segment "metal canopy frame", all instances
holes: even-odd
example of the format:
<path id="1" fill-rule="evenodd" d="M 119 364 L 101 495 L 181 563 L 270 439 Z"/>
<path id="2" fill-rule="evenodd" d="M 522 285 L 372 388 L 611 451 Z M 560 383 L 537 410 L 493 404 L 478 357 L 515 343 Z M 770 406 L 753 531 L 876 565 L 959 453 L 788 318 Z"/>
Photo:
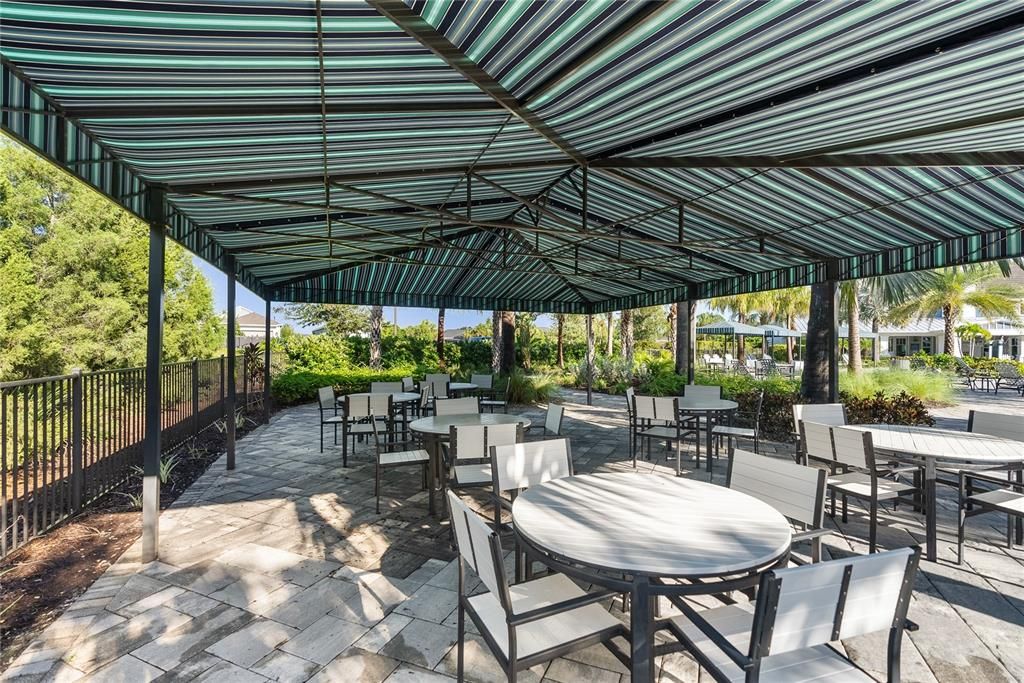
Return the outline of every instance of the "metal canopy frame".
<path id="1" fill-rule="evenodd" d="M 653 125 L 643 112 L 647 100 L 666 95 L 633 72 L 675 59 L 693 46 L 682 37 L 698 13 L 669 2 L 616 3 L 599 13 L 581 3 L 528 40 L 500 27 L 520 9 L 498 2 L 486 16 L 470 18 L 461 2 L 444 8 L 429 1 L 370 0 L 362 11 L 315 4 L 315 11 L 268 19 L 254 3 L 248 12 L 253 21 L 293 21 L 306 34 L 317 87 L 308 96 L 178 97 L 90 96 L 62 60 L 74 32 L 90 29 L 60 20 L 69 3 L 13 0 L 6 15 L 0 127 L 148 222 L 154 218 L 148 190 L 160 190 L 166 233 L 268 299 L 589 313 L 1017 256 L 1023 254 L 1024 153 L 1010 132 L 1024 119 L 1024 87 L 1003 86 L 999 105 L 966 107 L 954 116 L 919 117 L 910 125 L 856 129 L 845 137 L 801 138 L 791 126 L 787 143 L 742 144 L 748 128 L 786 112 L 821 110 L 829 101 L 877 89 L 880 112 L 888 92 L 916 74 L 942 72 L 965 89 L 984 81 L 986 75 L 969 64 L 975 53 L 998 57 L 1018 48 L 1024 9 L 982 3 L 914 32 L 883 21 L 894 9 L 872 8 L 893 43 L 838 64 L 820 63 L 815 76 L 778 80 L 789 84 L 665 126 Z M 338 96 L 341 75 L 361 71 L 369 90 L 390 54 L 401 55 L 428 77 L 405 96 Z M 616 99 L 635 105 L 636 134 L 627 126 L 600 136 L 602 113 L 579 114 L 598 93 L 585 90 L 621 66 Z M 350 54 L 344 22 L 372 24 L 386 48 L 339 67 Z M 802 13 L 811 16 L 821 5 L 808 2 L 750 32 L 750 40 L 790 27 L 796 55 Z M 178 67 L 152 67 L 140 56 L 118 46 L 125 62 L 172 82 Z M 96 8 L 95 26 L 131 19 L 131 9 Z M 60 34 L 64 46 L 26 44 L 18 31 L 29 25 L 35 41 Z M 402 131 L 410 152 L 373 126 L 378 119 Z M 198 3 L 185 10 L 215 21 L 216 6 Z M 349 148 L 368 150 L 365 164 L 344 162 Z M 148 131 L 162 131 L 157 144 L 142 144 Z M 189 34 L 170 17 L 166 33 Z M 926 97 L 907 85 L 903 102 Z M 274 81 L 273 67 L 247 72 Z M 534 30 L 529 20 L 519 16 L 516 30 Z M 365 145 L 381 134 L 380 155 Z M 192 140 L 207 151 L 183 155 Z M 256 162 L 264 150 L 280 163 Z M 666 121 L 685 104 L 665 108 Z M 473 41 L 493 38 L 486 50 Z M 401 79 L 401 65 L 386 78 Z M 216 72 L 199 80 L 218 83 Z"/>

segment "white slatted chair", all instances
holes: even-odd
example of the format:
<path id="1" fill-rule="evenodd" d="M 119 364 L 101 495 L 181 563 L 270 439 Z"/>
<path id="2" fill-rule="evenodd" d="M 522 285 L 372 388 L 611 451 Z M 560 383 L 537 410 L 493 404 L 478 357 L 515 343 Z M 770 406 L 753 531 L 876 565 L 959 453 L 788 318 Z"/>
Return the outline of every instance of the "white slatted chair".
<path id="1" fill-rule="evenodd" d="M 425 375 L 424 383 L 431 389 L 431 396 L 435 399 L 447 399 L 450 395 L 449 391 L 450 379 L 450 375 L 443 373 L 434 373 Z"/>
<path id="2" fill-rule="evenodd" d="M 403 385 L 401 381 L 391 382 L 385 382 L 382 381 L 378 382 L 371 382 L 370 391 L 372 393 L 398 393 L 403 391 Z"/>
<path id="3" fill-rule="evenodd" d="M 715 455 L 718 456 L 718 449 L 722 438 L 727 439 L 727 453 L 732 453 L 734 445 L 734 439 L 741 438 L 752 440 L 755 453 L 759 453 L 760 420 L 764 396 L 764 391 L 760 390 L 753 413 L 736 413 L 734 417 L 746 420 L 753 427 L 747 427 L 730 424 L 725 425 L 717 424 L 712 428 L 712 435 L 717 437 Z"/>
<path id="4" fill-rule="evenodd" d="M 320 417 L 320 452 L 323 453 L 324 449 L 324 425 L 332 425 L 334 429 L 334 443 L 337 444 L 337 428 L 343 424 L 345 420 L 344 416 L 338 413 L 339 408 L 335 396 L 333 387 L 322 387 L 318 389 L 318 406 Z"/>
<path id="5" fill-rule="evenodd" d="M 522 427 L 518 424 L 503 424 L 499 425 L 485 425 L 451 426 L 449 443 L 443 445 L 443 451 L 447 457 L 447 486 L 454 489 L 489 486 L 492 482 L 492 468 L 490 458 L 491 447 L 515 444 L 522 441 Z"/>
<path id="6" fill-rule="evenodd" d="M 481 410 L 486 409 L 493 414 L 496 408 L 507 414 L 507 384 L 505 389 L 499 390 L 494 383 L 494 376 L 489 374 L 471 375 L 471 383 L 478 386 L 477 393 L 480 398 L 480 402 Z"/>
<path id="7" fill-rule="evenodd" d="M 494 378 L 493 374 L 471 374 L 470 383 L 477 386 L 476 392 L 483 396 L 487 396 L 493 393 L 494 386 L 493 382 Z"/>
<path id="8" fill-rule="evenodd" d="M 426 416 L 431 410 L 433 397 L 429 385 L 422 384 L 419 391 L 420 397 L 416 404 L 416 412 L 417 416 Z"/>
<path id="9" fill-rule="evenodd" d="M 352 438 L 352 446 L 354 451 L 356 437 L 369 436 L 374 432 L 372 422 L 380 421 L 384 422 L 386 430 L 391 431 L 392 427 L 391 417 L 393 409 L 392 396 L 388 393 L 382 394 L 364 393 L 356 395 L 348 395 L 344 397 L 344 411 L 345 419 L 342 425 L 342 443 L 343 467 L 347 467 L 348 437 Z"/>
<path id="10" fill-rule="evenodd" d="M 500 529 L 502 509 L 511 511 L 511 504 L 522 490 L 552 480 L 573 476 L 573 467 L 569 439 L 563 438 L 491 447 L 492 483 L 494 499 L 494 529 Z M 522 580 L 524 563 L 517 544 L 515 555 L 515 575 L 517 583 Z M 507 493 L 509 498 L 503 496 Z"/>
<path id="11" fill-rule="evenodd" d="M 434 401 L 435 416 L 440 416 L 464 414 L 480 414 L 480 406 L 478 397 L 471 397 L 440 399 Z"/>
<path id="12" fill-rule="evenodd" d="M 727 475 L 727 487 L 747 494 L 771 505 L 788 519 L 797 529 L 793 536 L 793 543 L 810 541 L 812 562 L 821 561 L 821 539 L 831 532 L 823 527 L 826 474 L 824 469 L 806 466 L 737 449 L 730 454 Z"/>
<path id="13" fill-rule="evenodd" d="M 683 386 L 683 396 L 699 400 L 716 400 L 721 399 L 721 386 L 713 385 L 699 385 L 693 384 Z M 684 417 L 684 426 L 695 428 L 699 431 L 705 430 L 711 428 L 715 425 L 715 419 L 712 417 L 709 421 L 709 415 L 691 415 Z"/>
<path id="14" fill-rule="evenodd" d="M 528 582 L 509 585 L 503 566 L 501 545 L 497 534 L 453 493 L 447 493 L 456 543 L 459 553 L 457 628 L 457 680 L 464 681 L 465 614 L 469 615 L 510 682 L 515 681 L 518 672 L 576 650 L 602 643 L 625 633 L 624 625 L 598 603 L 613 596 L 609 591 L 587 593 L 562 574 L 551 574 Z M 465 571 L 467 567 L 477 575 L 485 590 L 474 596 L 467 595 Z"/>
<path id="15" fill-rule="evenodd" d="M 401 382 L 403 392 L 411 392 L 415 391 L 415 382 L 413 377 L 409 376 L 403 378 Z"/>
<path id="16" fill-rule="evenodd" d="M 992 470 L 981 472 L 970 470 L 957 471 L 959 510 L 958 537 L 958 564 L 962 562 L 967 518 L 986 513 L 999 513 L 1007 515 L 1006 541 L 1009 548 L 1013 548 L 1015 523 L 1018 544 L 1024 543 L 1024 521 L 1024 485 L 1019 468 L 1014 469 Z M 1024 422 L 1020 416 L 971 410 L 968 419 L 968 431 L 1024 442 Z M 980 491 L 976 490 L 977 481 L 984 485 Z"/>
<path id="17" fill-rule="evenodd" d="M 840 403 L 832 403 L 828 404 L 793 404 L 794 434 L 797 438 L 797 461 L 803 459 L 805 462 L 801 432 L 801 422 L 805 420 L 815 423 L 830 426 L 843 426 L 847 424 L 847 419 L 844 405 Z"/>
<path id="18" fill-rule="evenodd" d="M 904 496 L 912 496 L 921 494 L 921 489 L 914 485 L 884 478 L 884 474 L 877 465 L 870 432 L 843 427 L 831 427 L 834 455 L 839 472 L 828 477 L 827 484 L 830 489 L 842 496 L 842 522 L 848 522 L 847 499 L 851 496 L 869 502 L 869 553 L 875 553 L 876 547 L 878 506 L 880 501 L 895 501 Z M 834 501 L 831 513 L 835 515 Z M 805 430 L 810 423 L 804 421 Z"/>
<path id="19" fill-rule="evenodd" d="M 560 436 L 562 424 L 564 416 L 564 406 L 556 404 L 549 403 L 546 410 L 543 431 L 543 437 Z"/>
<path id="20" fill-rule="evenodd" d="M 755 603 L 696 611 L 686 602 L 678 601 L 683 615 L 669 620 L 670 629 L 705 670 L 717 681 L 816 681 L 871 682 L 875 680 L 828 643 L 880 631 L 888 631 L 887 678 L 891 682 L 899 682 L 903 631 L 910 625 L 906 618 L 921 550 L 915 547 L 770 571 L 762 573 Z"/>
<path id="21" fill-rule="evenodd" d="M 634 396 L 634 407 L 635 421 L 634 434 L 640 439 L 642 456 L 646 445 L 649 460 L 650 439 L 675 443 L 677 476 L 681 475 L 681 443 L 686 436 L 694 433 L 693 429 L 684 431 L 678 417 L 678 400 L 674 397 Z M 633 464 L 636 468 L 636 454 L 634 450 Z"/>
<path id="22" fill-rule="evenodd" d="M 424 490 L 427 485 L 427 476 L 430 459 L 429 453 L 425 450 L 420 448 L 412 448 L 416 443 L 412 441 L 390 441 L 385 433 L 383 439 L 377 421 L 372 419 L 371 423 L 376 448 L 374 489 L 376 500 L 376 512 L 380 514 L 380 486 L 383 469 L 406 466 L 420 466 L 422 470 L 422 480 Z"/>

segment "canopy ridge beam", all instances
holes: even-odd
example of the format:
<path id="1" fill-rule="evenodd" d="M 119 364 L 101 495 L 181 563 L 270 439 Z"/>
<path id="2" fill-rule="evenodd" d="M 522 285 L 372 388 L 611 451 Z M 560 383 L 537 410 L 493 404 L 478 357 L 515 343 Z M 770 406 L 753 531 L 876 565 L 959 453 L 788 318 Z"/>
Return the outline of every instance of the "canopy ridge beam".
<path id="1" fill-rule="evenodd" d="M 247 119 L 290 116 L 301 116 L 320 117 L 322 108 L 318 105 L 287 103 L 260 105 L 258 109 L 247 109 L 247 105 L 192 104 L 188 105 L 161 105 L 128 103 L 117 107 L 72 107 L 59 112 L 24 108 L 4 107 L 4 111 L 20 113 L 36 113 L 56 116 L 73 121 L 88 119 L 118 120 L 138 118 L 243 118 Z M 327 102 L 326 115 L 381 114 L 422 114 L 476 111 L 505 111 L 498 103 L 487 100 L 466 100 L 468 101 L 384 102 L 349 103 Z"/>
<path id="2" fill-rule="evenodd" d="M 402 31 L 430 50 L 456 71 L 554 146 L 563 154 L 578 163 L 584 162 L 584 155 L 575 148 L 508 91 L 496 80 L 401 0 L 367 0 L 368 4 L 398 27 Z"/>
<path id="3" fill-rule="evenodd" d="M 595 159 L 614 157 L 715 126 L 736 119 L 757 114 L 764 111 L 870 78 L 878 73 L 889 71 L 916 62 L 934 57 L 937 53 L 953 49 L 997 35 L 1020 30 L 1024 25 L 1024 9 L 976 25 L 933 41 L 921 43 L 865 64 L 858 64 L 823 78 L 768 95 L 752 102 L 627 143 L 608 148 L 594 155 Z"/>

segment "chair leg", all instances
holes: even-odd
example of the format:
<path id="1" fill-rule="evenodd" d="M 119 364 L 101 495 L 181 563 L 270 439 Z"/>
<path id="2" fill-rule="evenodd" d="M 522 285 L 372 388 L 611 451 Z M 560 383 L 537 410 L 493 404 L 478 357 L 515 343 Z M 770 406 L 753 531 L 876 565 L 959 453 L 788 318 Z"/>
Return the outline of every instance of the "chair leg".
<path id="1" fill-rule="evenodd" d="M 379 459 L 375 465 L 375 483 L 374 485 L 376 501 L 376 513 L 380 515 L 380 476 L 381 478 Z"/>
<path id="2" fill-rule="evenodd" d="M 457 621 L 457 636 L 458 640 L 457 647 L 457 680 L 461 683 L 464 679 L 464 651 L 465 629 L 465 612 L 460 598 L 459 603 Z"/>
<path id="3" fill-rule="evenodd" d="M 842 523 L 848 523 L 848 497 L 844 494 L 842 497 Z"/>
<path id="4" fill-rule="evenodd" d="M 870 512 L 869 519 L 870 523 L 869 536 L 869 553 L 872 554 L 876 552 L 877 542 L 876 544 L 877 534 L 877 517 L 878 503 L 876 499 L 872 499 L 870 503 Z"/>
<path id="5" fill-rule="evenodd" d="M 957 564 L 961 566 L 962 562 L 965 539 L 966 513 L 963 502 L 960 502 L 958 506 L 958 530 L 957 553 Z"/>
<path id="6" fill-rule="evenodd" d="M 320 429 L 320 453 L 324 453 L 324 424 L 325 423 L 321 422 Z"/>

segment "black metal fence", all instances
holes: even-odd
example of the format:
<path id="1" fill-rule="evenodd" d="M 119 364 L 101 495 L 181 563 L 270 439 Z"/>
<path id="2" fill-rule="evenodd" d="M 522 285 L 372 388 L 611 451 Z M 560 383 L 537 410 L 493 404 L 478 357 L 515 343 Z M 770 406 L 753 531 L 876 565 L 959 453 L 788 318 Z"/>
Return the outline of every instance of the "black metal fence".
<path id="1" fill-rule="evenodd" d="M 83 373 L 75 370 L 69 375 L 0 383 L 0 558 L 55 526 L 125 481 L 141 463 L 144 434 L 145 367 Z M 178 446 L 226 416 L 226 357 L 164 364 L 162 368 L 162 443 L 164 450 Z M 236 408 L 251 411 L 263 408 L 263 353 L 238 353 L 236 365 Z"/>

